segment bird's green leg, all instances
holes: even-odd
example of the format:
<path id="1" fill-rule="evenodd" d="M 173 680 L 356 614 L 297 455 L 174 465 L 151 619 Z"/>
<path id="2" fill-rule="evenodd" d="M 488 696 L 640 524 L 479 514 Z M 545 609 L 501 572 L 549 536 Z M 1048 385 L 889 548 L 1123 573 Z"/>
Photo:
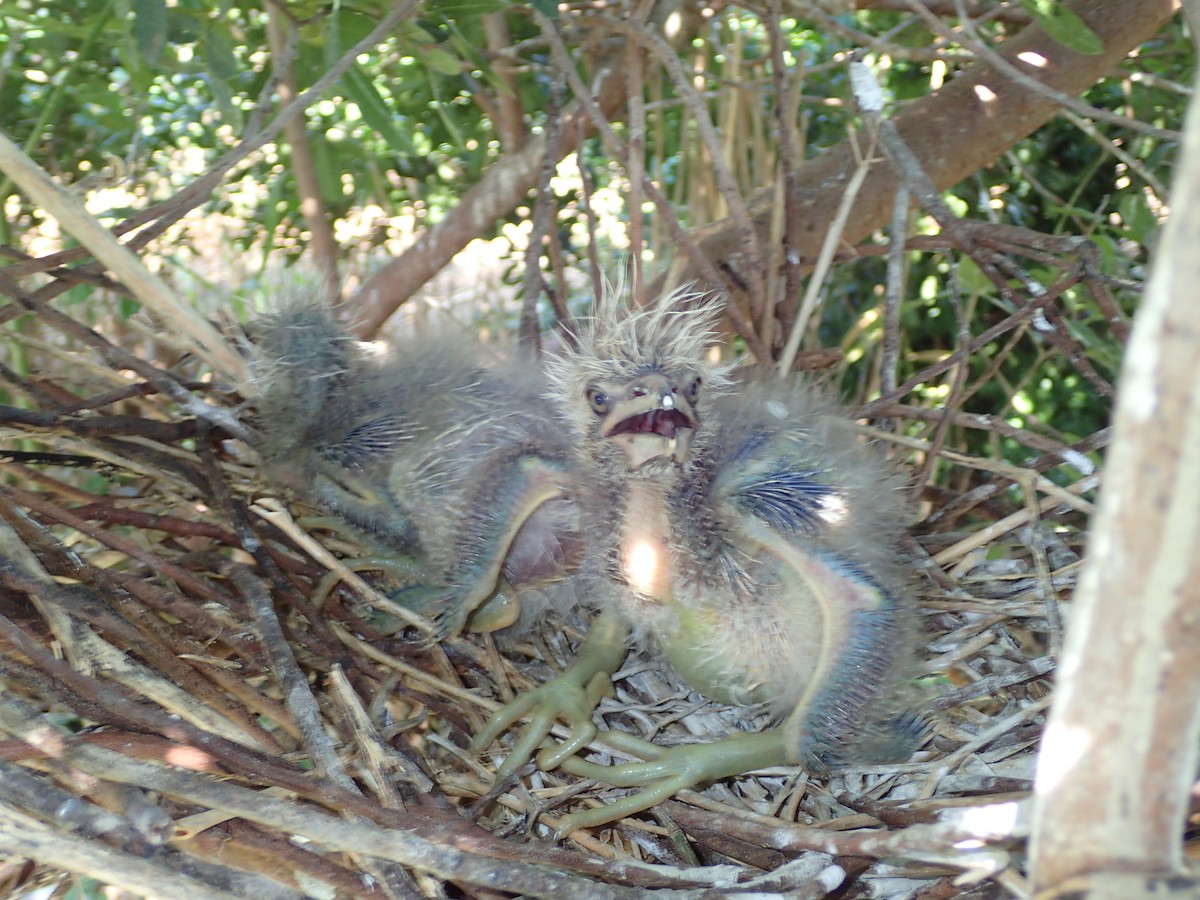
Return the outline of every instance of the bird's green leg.
<path id="1" fill-rule="evenodd" d="M 346 567 L 355 572 L 370 571 L 384 571 L 403 581 L 407 584 L 421 583 L 429 578 L 427 568 L 421 565 L 410 557 L 398 555 L 386 556 L 367 556 L 344 560 Z"/>
<path id="2" fill-rule="evenodd" d="M 640 791 L 597 808 L 571 814 L 560 819 L 558 833 L 560 837 L 578 829 L 606 824 L 659 804 L 684 789 L 761 768 L 785 764 L 788 760 L 785 736 L 781 729 L 775 728 L 758 733 L 734 735 L 714 742 L 665 748 L 620 732 L 603 732 L 597 738 L 615 749 L 630 751 L 648 758 L 646 762 L 607 766 L 575 758 L 564 759 L 558 764 L 563 770 L 576 776 L 595 779 L 619 787 L 643 787 Z"/>
<path id="3" fill-rule="evenodd" d="M 519 531 L 542 505 L 563 496 L 562 473 L 550 463 L 535 456 L 525 456 L 511 466 L 511 476 L 502 483 L 496 479 L 491 480 L 492 495 L 478 494 L 474 502 L 499 510 L 502 529 L 493 528 L 494 517 L 469 517 L 462 527 L 470 552 L 462 565 L 456 568 L 450 577 L 450 591 L 438 617 L 442 637 L 461 633 L 474 612 L 489 601 L 500 583 L 505 560 Z M 504 614 L 484 614 L 477 622 L 486 630 L 504 627 L 516 620 L 519 610 L 515 603 L 501 602 L 496 604 L 495 610 L 504 610 Z"/>
<path id="4" fill-rule="evenodd" d="M 497 772 L 499 776 L 507 775 L 526 763 L 540 748 L 558 719 L 562 718 L 570 727 L 572 733 L 564 743 L 545 747 L 538 755 L 538 766 L 544 770 L 553 769 L 572 756 L 593 739 L 597 731 L 591 719 L 594 708 L 604 694 L 611 689 L 611 676 L 617 670 L 628 651 L 629 628 L 614 612 L 605 612 L 596 619 L 573 661 L 563 673 L 535 689 L 519 696 L 494 713 L 472 744 L 473 752 L 481 752 L 520 719 L 528 715 L 531 720 Z"/>
<path id="5" fill-rule="evenodd" d="M 355 573 L 376 570 L 387 572 L 406 586 L 400 590 L 409 591 L 418 596 L 417 589 L 428 578 L 425 569 L 407 556 L 394 555 L 381 557 L 362 557 L 343 561 L 346 568 Z M 309 597 L 311 601 L 318 610 L 326 598 L 343 576 L 340 570 L 331 570 L 324 575 Z M 385 633 L 393 634 L 402 626 L 402 622 L 377 610 L 371 624 Z M 419 613 L 423 612 L 417 603 L 401 603 Z"/>

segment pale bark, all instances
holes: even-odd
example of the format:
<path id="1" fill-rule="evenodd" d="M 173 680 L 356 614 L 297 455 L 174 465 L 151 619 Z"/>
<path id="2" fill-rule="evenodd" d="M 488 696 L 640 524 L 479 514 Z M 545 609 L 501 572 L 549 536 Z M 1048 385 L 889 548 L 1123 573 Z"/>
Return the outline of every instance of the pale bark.
<path id="1" fill-rule="evenodd" d="M 1057 888 L 1069 879 L 1115 872 L 1167 875 L 1183 871 L 1181 836 L 1198 759 L 1200 725 L 1200 329 L 1194 300 L 1200 269 L 1200 107 L 1193 103 L 1171 206 L 1143 304 L 1138 312 L 1120 379 L 1114 436 L 1098 511 L 1067 634 L 1056 697 L 1039 758 L 1031 871 L 1037 889 Z"/>

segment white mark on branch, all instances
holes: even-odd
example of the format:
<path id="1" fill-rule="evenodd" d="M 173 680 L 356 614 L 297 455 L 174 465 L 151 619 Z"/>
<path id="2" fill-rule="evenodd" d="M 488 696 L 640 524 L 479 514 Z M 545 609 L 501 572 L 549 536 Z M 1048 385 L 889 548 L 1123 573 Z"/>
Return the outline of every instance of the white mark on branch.
<path id="1" fill-rule="evenodd" d="M 980 101 L 986 104 L 993 102 L 997 99 L 997 94 L 986 85 L 978 84 L 973 87 L 974 92 Z"/>
<path id="2" fill-rule="evenodd" d="M 858 61 L 852 61 L 849 66 L 849 74 L 852 93 L 860 109 L 865 112 L 874 113 L 881 113 L 884 106 L 884 94 L 869 67 Z"/>
<path id="3" fill-rule="evenodd" d="M 1031 322 L 1036 331 L 1045 333 L 1048 332 L 1054 332 L 1057 328 L 1048 320 L 1042 308 L 1036 309 L 1031 317 Z"/>
<path id="4" fill-rule="evenodd" d="M 1094 473 L 1095 469 L 1095 465 L 1089 457 L 1078 451 L 1068 448 L 1064 448 L 1060 454 L 1064 462 L 1072 466 L 1084 475 L 1090 475 Z"/>

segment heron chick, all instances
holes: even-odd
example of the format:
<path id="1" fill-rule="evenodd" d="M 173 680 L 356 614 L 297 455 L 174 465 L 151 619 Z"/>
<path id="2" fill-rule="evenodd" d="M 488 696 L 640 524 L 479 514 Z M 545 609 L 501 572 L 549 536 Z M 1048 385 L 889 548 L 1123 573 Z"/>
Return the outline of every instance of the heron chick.
<path id="1" fill-rule="evenodd" d="M 559 833 L 609 822 L 658 803 L 684 788 L 768 766 L 817 762 L 823 766 L 904 757 L 915 746 L 914 731 L 897 712 L 894 695 L 910 651 L 910 590 L 898 547 L 905 523 L 902 481 L 853 431 L 850 423 L 823 412 L 805 388 L 786 378 L 734 381 L 727 364 L 708 361 L 707 350 L 721 314 L 720 306 L 680 291 L 646 310 L 632 310 L 611 299 L 604 303 L 578 343 L 549 363 L 550 392 L 573 431 L 572 490 L 587 543 L 580 576 L 600 614 L 575 660 L 563 674 L 497 711 L 475 741 L 481 751 L 527 714 L 531 719 L 501 768 L 507 774 L 537 755 L 538 765 L 641 790 L 600 808 L 564 816 Z M 641 646 L 667 660 L 696 691 L 710 699 L 747 706 L 764 704 L 775 714 L 777 725 L 759 733 L 738 733 L 712 743 L 665 748 L 610 732 L 598 734 L 591 713 L 630 646 Z M 647 761 L 606 767 L 578 757 L 579 750 L 595 738 Z M 561 745 L 546 739 L 560 717 L 573 728 Z"/>
<path id="2" fill-rule="evenodd" d="M 256 445 L 268 477 L 326 511 L 371 547 L 372 557 L 361 565 L 399 571 L 410 589 L 403 597 L 436 620 L 441 637 L 463 630 L 495 631 L 535 617 L 547 602 L 575 601 L 568 588 L 554 590 L 576 567 L 582 550 L 577 508 L 567 489 L 572 454 L 566 424 L 547 397 L 540 367 L 518 358 L 507 358 L 461 334 L 416 334 L 396 340 L 379 352 L 353 339 L 328 307 L 314 302 L 292 302 L 254 325 L 259 395 L 255 411 Z"/>

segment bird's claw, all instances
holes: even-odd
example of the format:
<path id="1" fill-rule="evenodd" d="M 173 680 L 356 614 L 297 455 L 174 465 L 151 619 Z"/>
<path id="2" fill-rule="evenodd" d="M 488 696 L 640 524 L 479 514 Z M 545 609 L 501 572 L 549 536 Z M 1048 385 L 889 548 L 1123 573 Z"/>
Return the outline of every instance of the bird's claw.
<path id="1" fill-rule="evenodd" d="M 591 718 L 592 711 L 611 686 L 605 674 L 569 670 L 538 687 L 519 696 L 493 713 L 472 744 L 473 752 L 482 752 L 506 730 L 528 715 L 530 719 L 520 737 L 497 771 L 498 776 L 508 775 L 529 761 L 537 753 L 538 768 L 546 770 L 554 768 L 588 744 L 597 732 Z M 570 736 L 561 744 L 547 746 L 539 751 L 560 717 L 570 727 Z"/>
<path id="2" fill-rule="evenodd" d="M 467 615 L 455 601 L 454 593 L 439 585 L 422 583 L 406 586 L 390 593 L 391 599 L 407 609 L 424 617 L 430 621 L 434 630 L 427 638 L 430 643 L 438 643 L 460 633 L 465 625 Z"/>
<path id="3" fill-rule="evenodd" d="M 571 664 L 563 673 L 535 689 L 518 697 L 494 713 L 472 743 L 474 752 L 481 752 L 521 718 L 531 714 L 530 722 L 498 771 L 499 775 L 507 775 L 527 762 L 538 752 L 538 767 L 545 770 L 554 768 L 586 746 L 597 733 L 590 717 L 600 699 L 611 691 L 611 677 L 625 656 L 629 634 L 628 626 L 617 616 L 610 612 L 597 617 Z M 568 739 L 560 745 L 541 748 L 559 717 L 571 727 Z"/>

